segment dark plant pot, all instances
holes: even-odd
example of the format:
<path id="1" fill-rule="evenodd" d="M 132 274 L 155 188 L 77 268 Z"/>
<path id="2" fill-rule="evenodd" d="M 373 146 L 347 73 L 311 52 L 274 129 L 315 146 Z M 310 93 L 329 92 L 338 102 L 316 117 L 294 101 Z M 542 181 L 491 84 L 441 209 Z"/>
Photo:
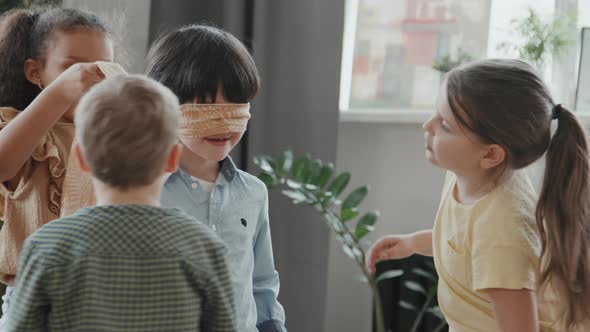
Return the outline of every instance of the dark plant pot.
<path id="1" fill-rule="evenodd" d="M 418 315 L 417 311 L 407 309 L 400 305 L 401 301 L 408 303 L 417 308 L 421 308 L 425 303 L 427 298 L 423 294 L 408 289 L 404 284 L 409 281 L 417 283 L 427 290 L 429 290 L 436 286 L 437 282 L 416 274 L 412 271 L 417 268 L 430 272 L 436 280 L 438 279 L 432 258 L 418 255 L 415 255 L 408 258 L 399 260 L 383 261 L 376 264 L 376 272 L 377 276 L 387 271 L 394 270 L 401 270 L 405 272 L 402 276 L 385 280 L 379 283 L 379 289 L 381 297 L 386 330 L 393 331 L 407 332 L 411 330 Z M 423 317 L 417 331 L 424 332 L 431 332 L 436 330 L 441 324 L 441 319 L 427 312 Z M 437 300 L 435 295 L 431 302 L 431 306 L 437 305 Z M 445 327 L 438 331 L 448 331 L 448 327 Z"/>

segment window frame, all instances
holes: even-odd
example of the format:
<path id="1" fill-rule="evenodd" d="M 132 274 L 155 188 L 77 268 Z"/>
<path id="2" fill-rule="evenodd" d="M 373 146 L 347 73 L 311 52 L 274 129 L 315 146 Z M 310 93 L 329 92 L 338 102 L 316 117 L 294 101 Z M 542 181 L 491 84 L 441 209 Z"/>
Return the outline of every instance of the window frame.
<path id="1" fill-rule="evenodd" d="M 345 0 L 345 12 L 342 57 L 339 100 L 340 122 L 381 123 L 413 124 L 425 122 L 431 115 L 434 109 L 382 108 L 350 108 L 350 99 L 352 84 L 352 76 L 357 19 L 358 15 L 359 0 Z M 577 80 L 570 80 L 573 72 L 576 78 L 578 73 L 580 45 L 575 46 L 560 59 L 554 59 L 551 64 L 552 78 L 550 85 L 565 86 L 561 88 L 556 88 L 554 92 L 557 103 L 574 106 Z M 578 10 L 578 0 L 555 0 L 555 15 L 565 13 L 571 8 Z M 586 124 L 590 124 L 590 112 L 577 112 L 578 117 Z M 569 82 L 562 85 L 561 82 Z"/>

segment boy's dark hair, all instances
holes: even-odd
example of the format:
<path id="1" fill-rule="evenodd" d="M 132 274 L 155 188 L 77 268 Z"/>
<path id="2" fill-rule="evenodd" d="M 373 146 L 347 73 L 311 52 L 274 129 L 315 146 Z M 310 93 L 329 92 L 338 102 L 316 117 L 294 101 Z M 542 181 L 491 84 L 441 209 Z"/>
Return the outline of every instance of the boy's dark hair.
<path id="1" fill-rule="evenodd" d="M 24 64 L 27 59 L 34 59 L 43 62 L 53 33 L 57 31 L 70 31 L 83 28 L 106 33 L 107 29 L 104 23 L 95 14 L 75 9 L 55 8 L 34 10 L 16 9 L 7 12 L 0 17 L 0 106 L 12 107 L 18 110 L 22 110 L 27 107 L 40 92 L 40 88 L 27 80 L 24 71 Z"/>
<path id="2" fill-rule="evenodd" d="M 590 166 L 588 142 L 584 129 L 574 114 L 554 102 L 547 87 L 531 66 L 519 60 L 488 59 L 464 65 L 450 71 L 446 79 L 447 99 L 453 113 L 462 125 L 477 135 L 484 143 L 501 145 L 505 150 L 507 155 L 504 167 L 510 169 L 518 169 L 528 166 L 546 153 L 546 165 L 543 183 L 536 209 L 536 218 L 542 242 L 539 283 L 543 290 L 546 285 L 555 290 L 566 307 L 562 319 L 568 332 L 586 325 L 590 320 L 587 311 L 590 304 Z M 551 127 L 552 119 L 557 119 L 557 130 L 552 136 Z"/>
<path id="3" fill-rule="evenodd" d="M 246 48 L 239 40 L 229 33 L 215 27 L 200 25 L 189 25 L 174 30 L 163 35 L 156 40 L 149 50 L 146 61 L 146 75 L 160 82 L 169 88 L 178 96 L 180 103 L 190 103 L 195 97 L 198 103 L 205 103 L 208 97 L 214 102 L 219 88 L 221 87 L 225 98 L 231 103 L 243 103 L 248 102 L 256 96 L 259 86 L 259 75 L 253 59 Z"/>

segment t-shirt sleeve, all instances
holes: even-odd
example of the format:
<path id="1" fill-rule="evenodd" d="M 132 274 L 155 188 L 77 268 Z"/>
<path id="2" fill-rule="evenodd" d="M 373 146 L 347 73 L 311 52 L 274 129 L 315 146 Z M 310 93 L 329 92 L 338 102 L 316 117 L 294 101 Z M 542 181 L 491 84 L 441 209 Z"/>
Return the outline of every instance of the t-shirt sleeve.
<path id="1" fill-rule="evenodd" d="M 509 209 L 498 207 L 491 207 L 488 213 L 474 224 L 472 231 L 472 246 L 471 251 L 473 292 L 491 288 L 516 289 L 527 289 L 536 290 L 538 260 L 540 249 L 540 240 L 536 228 L 535 221 L 530 216 L 522 215 Z"/>

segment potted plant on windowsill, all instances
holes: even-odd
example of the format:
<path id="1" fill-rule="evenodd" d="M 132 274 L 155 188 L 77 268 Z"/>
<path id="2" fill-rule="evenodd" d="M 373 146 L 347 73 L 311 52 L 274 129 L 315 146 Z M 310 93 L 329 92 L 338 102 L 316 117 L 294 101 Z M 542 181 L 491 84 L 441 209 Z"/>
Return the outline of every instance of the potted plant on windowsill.
<path id="1" fill-rule="evenodd" d="M 544 72 L 544 68 L 548 60 L 551 55 L 558 57 L 575 44 L 576 15 L 559 15 L 550 20 L 546 21 L 542 20 L 538 13 L 530 7 L 526 16 L 519 18 L 512 19 L 511 24 L 518 38 L 514 41 L 508 41 L 500 43 L 497 47 L 500 50 L 504 50 L 517 53 L 520 59 L 528 62 L 537 68 L 540 72 Z"/>
<path id="2" fill-rule="evenodd" d="M 455 57 L 450 54 L 445 55 L 436 59 L 435 63 L 433 64 L 432 68 L 438 71 L 442 74 L 446 73 L 452 69 L 464 63 L 474 60 L 473 56 L 463 50 L 459 48 Z"/>

